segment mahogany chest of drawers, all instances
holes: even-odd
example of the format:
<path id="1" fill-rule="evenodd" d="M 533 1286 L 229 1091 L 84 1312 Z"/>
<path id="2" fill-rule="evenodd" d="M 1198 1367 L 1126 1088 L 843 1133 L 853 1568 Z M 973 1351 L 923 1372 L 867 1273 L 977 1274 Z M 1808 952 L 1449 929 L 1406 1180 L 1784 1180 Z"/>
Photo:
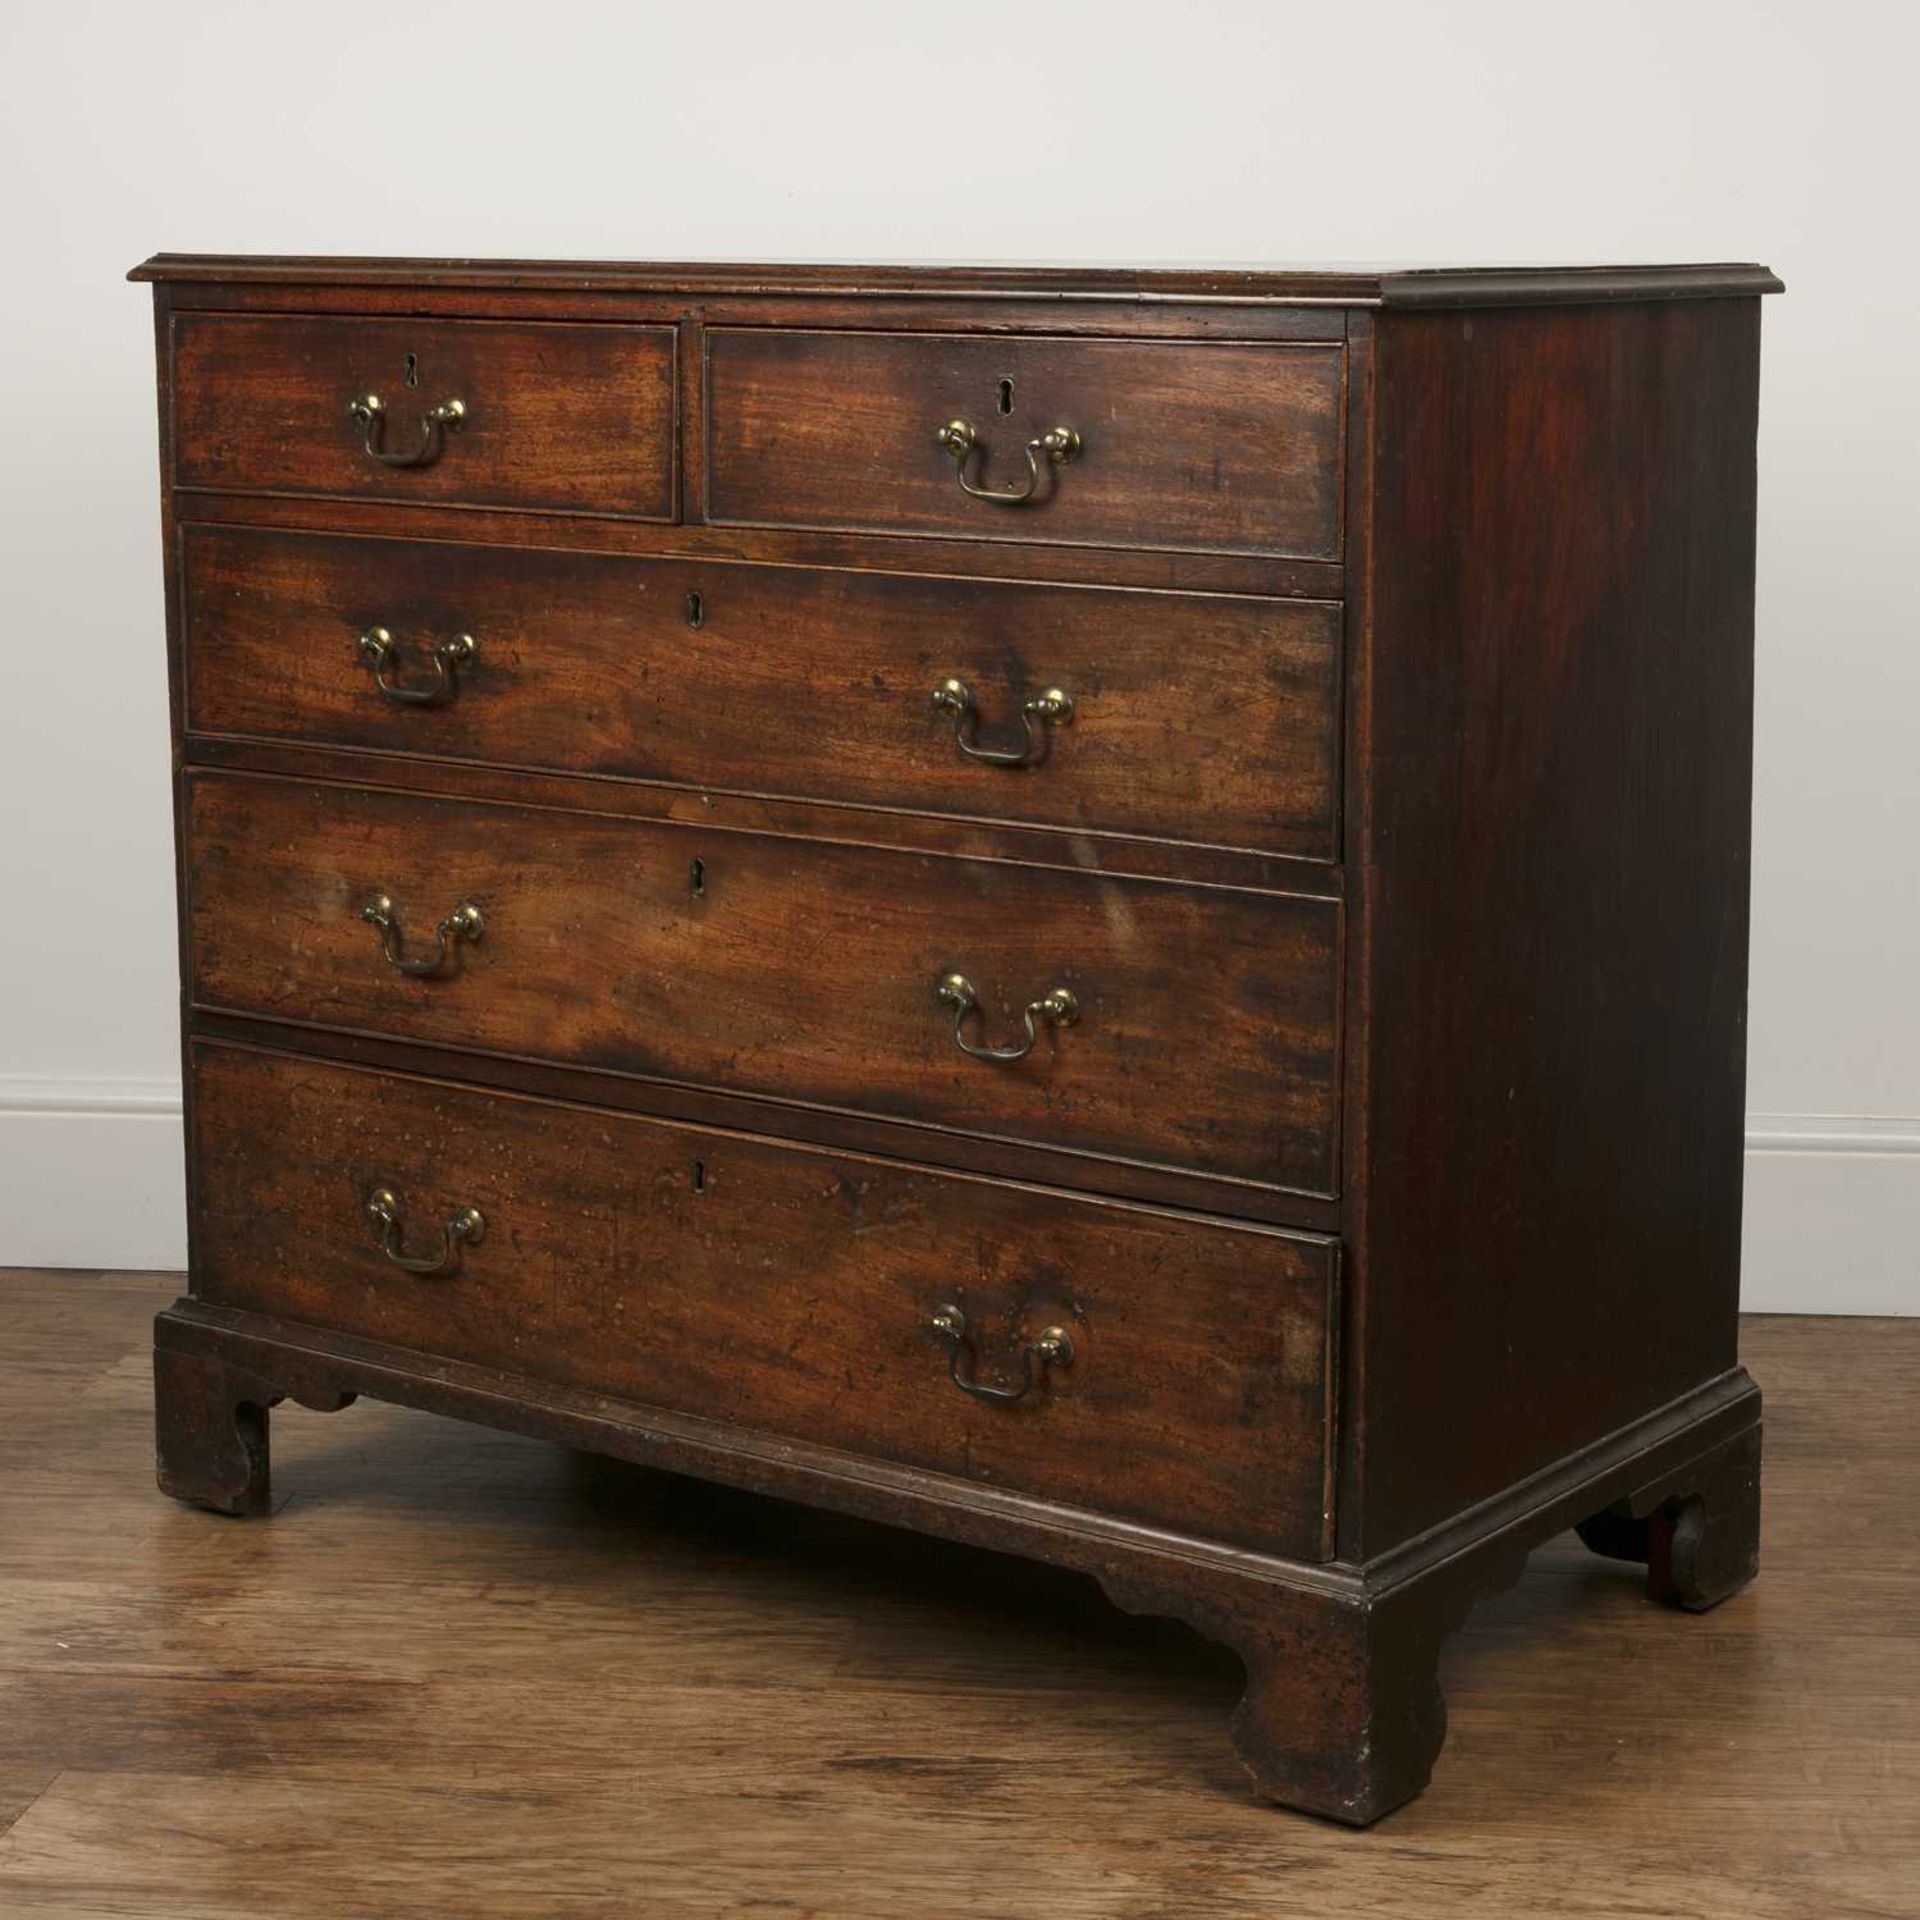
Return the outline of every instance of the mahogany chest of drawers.
<path id="1" fill-rule="evenodd" d="M 1754 1569 L 1760 1399 L 1735 1357 L 1742 1138 L 1758 298 L 1778 284 L 1759 267 L 1358 274 L 657 267 L 159 257 L 136 271 L 156 297 L 180 881 L 191 1280 L 156 1328 L 159 1471 L 166 1492 L 235 1513 L 265 1509 L 268 1407 L 374 1395 L 1061 1563 L 1232 1644 L 1248 1670 L 1234 1737 L 1261 1793 L 1363 1823 L 1420 1790 L 1442 1741 L 1438 1649 L 1474 1600 L 1570 1523 L 1600 1552 L 1646 1562 L 1655 1597 L 1709 1606 Z"/>

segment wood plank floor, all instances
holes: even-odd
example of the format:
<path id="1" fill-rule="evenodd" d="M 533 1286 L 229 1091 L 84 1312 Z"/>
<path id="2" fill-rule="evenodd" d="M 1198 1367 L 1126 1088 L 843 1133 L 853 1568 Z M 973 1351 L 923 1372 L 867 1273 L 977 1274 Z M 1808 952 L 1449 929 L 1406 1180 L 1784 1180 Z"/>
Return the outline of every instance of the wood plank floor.
<path id="1" fill-rule="evenodd" d="M 1920 1914 L 1920 1322 L 1758 1319 L 1745 1327 L 1747 1359 L 1770 1397 L 1762 1579 L 1717 1613 L 1695 1619 L 1647 1606 L 1632 1573 L 1562 1541 L 1537 1554 L 1521 1587 L 1479 1611 L 1448 1660 L 1453 1732 L 1428 1795 L 1364 1835 L 1251 1804 L 1223 1736 L 1238 1664 L 1175 1625 L 1124 1618 L 1082 1579 L 363 1402 L 340 1415 L 275 1414 L 276 1517 L 238 1523 L 174 1505 L 152 1489 L 147 1319 L 176 1289 L 170 1278 L 0 1273 L 0 1915 L 245 1917 L 824 1915 L 898 1920 L 1254 1917 L 1618 1916 L 1798 1920 Z"/>

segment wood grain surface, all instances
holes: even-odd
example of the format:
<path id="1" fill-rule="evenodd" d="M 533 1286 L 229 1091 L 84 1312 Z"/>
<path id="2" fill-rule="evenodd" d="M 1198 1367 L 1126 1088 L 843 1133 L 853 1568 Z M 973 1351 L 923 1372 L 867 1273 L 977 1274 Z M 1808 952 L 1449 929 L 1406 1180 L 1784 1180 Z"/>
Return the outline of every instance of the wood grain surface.
<path id="1" fill-rule="evenodd" d="M 1332 900 L 1108 878 L 1051 868 L 790 841 L 636 821 L 217 774 L 191 779 L 189 860 L 194 1000 L 198 1005 L 632 1073 L 1326 1193 L 1333 1181 L 1338 913 Z M 407 979 L 386 962 L 362 908 L 383 893 L 394 901 L 413 952 L 462 900 L 482 908 L 486 931 L 451 979 Z M 1024 1006 L 1061 986 L 1079 998 L 1077 1022 L 1043 1030 L 1026 1059 L 994 1063 L 963 1054 L 934 988 L 957 969 L 975 984 L 983 1012 L 968 1021 L 969 1041 L 1004 1048 L 1020 1040 Z"/>
<path id="2" fill-rule="evenodd" d="M 1352 1551 L 1378 1552 L 1732 1362 L 1739 1276 L 1745 1090 L 1759 301 L 1387 317 L 1380 328 L 1368 660 L 1351 753 L 1366 777 L 1352 823 L 1361 961 L 1349 997 L 1370 1089 L 1349 1099 L 1364 1141 L 1350 1156 L 1364 1367 L 1355 1421 L 1386 1470 L 1356 1477 Z"/>
<path id="3" fill-rule="evenodd" d="M 1304 1558 L 1325 1557 L 1336 1257 L 1334 1243 L 685 1127 L 227 1047 L 196 1049 L 197 1298 L 788 1436 Z M 449 1274 L 413 1275 L 390 1265 L 368 1224 L 365 1198 L 383 1187 L 400 1197 L 407 1257 L 432 1257 L 445 1219 L 478 1208 L 485 1230 Z M 1022 1385 L 1021 1351 L 1049 1325 L 1064 1327 L 1074 1350 L 1014 1404 L 985 1404 L 956 1388 L 931 1316 L 954 1304 L 969 1321 L 960 1376 L 1005 1392 Z"/>
<path id="4" fill-rule="evenodd" d="M 1783 282 L 1757 263 L 1681 263 L 1660 265 L 1449 267 L 1392 265 L 1307 268 L 1237 264 L 1170 267 L 933 263 L 922 265 L 427 259 L 349 256 L 205 255 L 162 252 L 130 270 L 129 280 L 179 284 L 200 300 L 241 289 L 257 298 L 263 288 L 310 299 L 347 289 L 356 300 L 460 298 L 443 290 L 483 290 L 495 296 L 538 293 L 554 299 L 587 290 L 622 295 L 696 296 L 722 306 L 737 296 L 768 305 L 783 296 L 898 301 L 922 309 L 961 299 L 989 299 L 1001 306 L 1022 292 L 1048 304 L 1055 322 L 1090 308 L 1137 325 L 1150 323 L 1157 305 L 1193 298 L 1215 303 L 1240 324 L 1262 308 L 1309 320 L 1323 305 L 1494 305 L 1722 297 L 1780 292 Z"/>
<path id="5" fill-rule="evenodd" d="M 676 441 L 674 333 L 671 328 L 380 320 L 348 317 L 181 315 L 173 325 L 172 452 L 174 480 L 180 486 L 625 515 L 660 521 L 673 518 Z M 383 447 L 397 452 L 419 448 L 421 415 L 451 397 L 468 410 L 428 462 L 401 468 L 385 466 L 365 452 L 367 428 L 348 413 L 348 402 L 369 392 L 385 403 Z"/>
<path id="6" fill-rule="evenodd" d="M 1648 1605 L 1637 1573 L 1564 1540 L 1536 1554 L 1520 1587 L 1481 1608 L 1447 1659 L 1454 1731 L 1428 1793 L 1366 1834 L 1251 1805 L 1218 1727 L 1240 1684 L 1236 1662 L 1179 1627 L 1117 1614 L 1083 1578 L 364 1402 L 336 1416 L 281 1410 L 274 1440 L 291 1498 L 271 1522 L 231 1523 L 154 1495 L 149 1326 L 179 1277 L 8 1274 L 0 1282 L 10 1334 L 0 1384 L 0 1910 L 13 1920 L 110 1916 L 380 1920 L 423 1913 L 486 1920 L 761 1913 L 914 1920 L 1253 1920 L 1290 1912 L 1327 1920 L 1536 1920 L 1543 1907 L 1582 1920 L 1903 1920 L 1920 1912 L 1919 1322 L 1749 1320 L 1742 1349 L 1770 1394 L 1766 1575 L 1736 1601 L 1697 1619 Z"/>
<path id="7" fill-rule="evenodd" d="M 1340 557 L 1340 498 L 1343 353 L 1337 346 L 1145 343 L 788 330 L 761 327 L 708 330 L 706 384 L 707 518 L 722 523 L 980 537 L 1004 541 Z M 1004 490 L 1029 484 L 1023 445 L 1063 424 L 1082 435 L 1083 450 L 1070 464 L 1044 469 L 1032 499 L 1013 507 L 968 497 L 935 431 L 957 417 L 974 427 L 981 443 L 965 470 L 973 486 Z"/>
<path id="8" fill-rule="evenodd" d="M 1187 1620 L 1247 1662 L 1232 1738 L 1260 1794 L 1364 1824 L 1419 1792 L 1444 1737 L 1440 1645 L 1563 1524 L 1680 1606 L 1740 1609 L 1758 1554 L 1759 1397 L 1734 1362 L 1745 912 L 1758 269 L 1008 284 L 1004 303 L 965 274 L 842 285 L 834 271 L 495 268 L 278 262 L 156 290 L 189 1033 L 341 1059 L 187 1096 L 198 1292 L 156 1323 L 160 1479 L 179 1499 L 267 1511 L 267 1406 L 397 1401 L 1080 1569 L 1125 1608 Z M 1177 1738 L 1074 1796 L 1105 1750 L 1049 1724 L 1010 1801 L 1001 1743 L 1063 1708 L 1017 1661 L 969 1740 L 958 1687 L 876 1771 L 929 1780 L 944 1842 L 880 1831 L 920 1874 L 807 1879 L 777 1840 L 721 1883 L 728 1902 L 806 1912 L 1052 1911 L 1089 1892 L 1184 1916 L 1219 1880 L 1226 1828 L 1183 1798 L 1169 1843 L 1214 1842 L 1178 1880 L 1098 1864 L 1152 1820 Z M 1006 1354 L 1040 1308 L 1085 1330 L 1087 1363 L 1007 1433 L 1055 1434 L 1117 1383 L 1115 1439 L 950 1457 L 911 1395 L 920 1286 L 966 1261 Z M 327 671 L 367 623 L 411 648 L 479 625 L 441 598 L 438 561 L 497 599 L 436 751 L 346 734 Z M 973 670 L 997 740 L 1022 697 L 1084 673 L 1086 705 L 1003 815 L 970 810 L 951 733 L 887 734 L 915 679 Z M 410 1235 L 477 1199 L 503 1226 L 438 1315 L 334 1237 L 376 1176 L 404 1189 Z M 1230 1542 L 1303 1525 L 1302 1487 L 1270 1459 L 1236 1529 L 1223 1488 L 1255 1471 L 1256 1436 L 1321 1431 L 1339 1406 L 1333 1564 L 1270 1563 L 1218 1538 L 1153 1536 L 1129 1515 L 1183 1502 Z M 1338 1236 L 1340 1309 L 1281 1345 L 1320 1367 L 1317 1411 L 1263 1399 L 1275 1366 L 1244 1215 Z M 1701 1634 L 1665 1625 L 1689 1665 L 1595 1678 L 1587 1717 L 1618 1732 L 1684 1695 L 1695 1753 L 1738 1739 L 1745 1720 Z M 616 699 L 639 579 L 676 583 L 684 663 L 703 698 L 650 730 Z M 550 1816 L 574 1848 L 536 1893 L 542 1912 L 711 1898 L 676 1858 L 643 1888 L 588 1867 L 592 1790 Z M 1677 1905 L 1665 1802 L 1575 1876 L 1534 1865 L 1529 1891 L 1602 1888 L 1640 1914 Z M 518 707 L 525 757 L 489 760 L 481 695 L 567 647 L 583 645 L 563 734 L 550 686 Z M 404 978 L 361 910 L 390 895 L 413 955 L 463 900 L 487 923 L 449 978 Z M 1228 674 L 1285 593 L 1325 648 L 1242 700 Z M 381 466 L 345 402 L 380 391 L 391 448 L 455 391 L 468 411 L 418 465 Z M 109 1810 L 159 1856 L 209 1827 L 144 1779 Z M 1118 588 L 1250 595 L 1220 621 L 1182 614 L 1144 644 Z M 1606 1771 L 1587 1750 L 1576 1790 L 1516 1768 L 1496 1822 L 1544 1790 L 1591 1837 Z M 970 1819 L 1043 1810 L 1069 1842 L 1106 1838 L 1060 1886 L 1030 1832 L 974 1834 Z M 1162 1250 L 1109 1231 L 1114 1197 L 1199 1205 Z M 261 1700 L 234 1794 L 284 1786 L 280 1709 Z M 421 1699 L 417 1743 L 484 1777 L 490 1744 Z M 975 1053 L 1060 990 L 1079 1008 L 1016 1062 Z M 1231 1889 L 1249 1911 L 1328 1906 L 1306 1868 Z M 1017 480 L 1041 432 L 1079 435 L 1024 504 L 969 492 Z M 1041 1214 L 972 1172 L 1043 1189 L 1079 1287 L 1045 1275 Z M 914 1163 L 824 1195 L 799 1172 L 866 1151 Z M 478 1904 L 520 1884 L 515 1820 L 498 1818 Z M 0 1793 L 34 1793 L 44 1755 L 0 1740 Z M 806 1798 L 778 1763 L 778 1729 L 747 1792 L 777 1805 Z M 1853 1779 L 1796 1846 L 1833 1842 L 1864 1805 Z M 661 1352 L 586 1333 L 649 1305 Z M 959 971 L 981 1003 L 959 1030 L 933 988 Z M 1794 1884 L 1792 1858 L 1743 1892 L 1753 1915 Z M 767 750 L 769 685 L 789 685 L 794 727 Z M 711 1313 L 745 1379 L 700 1353 L 700 1313 Z M 234 1677 L 222 1666 L 173 1714 L 204 1718 Z M 348 1888 L 378 1911 L 419 1908 L 418 1887 Z M 356 1453 L 345 1499 L 377 1499 L 378 1459 Z M 795 1305 L 792 1245 L 833 1285 Z M 934 430 L 959 417 L 978 447 L 958 469 Z M 269 1896 L 244 1840 L 230 1849 L 255 1911 Z M 1014 1481 L 1108 1504 L 1119 1516 L 1047 1505 Z M 312 1635 L 286 1630 L 274 1671 L 314 1660 Z M 682 1800 L 669 1816 L 706 1842 L 712 1808 Z M 1155 749 L 1184 767 L 1177 798 L 1156 786 Z M 384 562 L 320 562 L 352 535 Z M 393 612 L 313 610 L 376 590 Z M 842 1534 L 805 1533 L 828 1576 Z M 887 664 L 860 659 L 865 607 Z M 479 1910 L 462 1881 L 428 1904 Z M 275 711 L 273 660 L 299 653 Z M 150 1713 L 95 1712 L 141 1737 Z"/>
<path id="9" fill-rule="evenodd" d="M 1221 845 L 1322 860 L 1335 858 L 1341 611 L 1335 604 L 993 583 L 919 576 L 606 556 L 436 541 L 369 539 L 198 525 L 183 529 L 181 567 L 190 729 L 478 762 Z M 1021 703 L 1057 686 L 1074 702 L 1070 720 L 1046 727 L 1038 765 L 986 766 L 958 750 L 955 718 L 934 709 L 931 692 L 955 676 L 977 699 L 979 747 L 1024 751 Z M 444 705 L 397 704 L 378 690 L 357 641 L 376 625 L 394 634 L 402 687 L 430 685 L 432 648 L 462 632 L 479 648 Z"/>

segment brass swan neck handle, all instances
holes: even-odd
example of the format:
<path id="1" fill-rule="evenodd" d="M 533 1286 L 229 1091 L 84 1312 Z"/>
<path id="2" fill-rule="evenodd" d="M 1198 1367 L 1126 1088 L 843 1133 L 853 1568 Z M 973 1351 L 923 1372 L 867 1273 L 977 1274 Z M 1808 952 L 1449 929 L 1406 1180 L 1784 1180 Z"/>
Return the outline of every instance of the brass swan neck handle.
<path id="1" fill-rule="evenodd" d="M 348 415 L 360 422 L 364 429 L 364 451 L 370 458 L 387 467 L 405 468 L 430 464 L 443 451 L 445 431 L 462 426 L 468 411 L 462 399 L 451 396 L 420 415 L 418 445 L 410 449 L 392 450 L 385 446 L 387 412 L 380 395 L 369 392 L 348 401 Z"/>
<path id="2" fill-rule="evenodd" d="M 955 744 L 962 755 L 984 764 L 1012 768 L 1036 766 L 1046 758 L 1049 749 L 1051 724 L 1065 724 L 1073 717 L 1074 700 L 1059 687 L 1051 687 L 1021 703 L 1020 712 L 1026 735 L 1024 746 L 1014 749 L 985 748 L 978 743 L 979 711 L 976 698 L 967 682 L 952 676 L 933 688 L 930 698 L 934 709 L 954 715 Z"/>
<path id="3" fill-rule="evenodd" d="M 977 992 L 967 976 L 958 972 L 943 975 L 935 986 L 936 1002 L 953 1012 L 953 1040 L 961 1051 L 974 1059 L 997 1063 L 1017 1062 L 1033 1051 L 1042 1028 L 1071 1026 L 1079 1017 L 1078 1000 L 1066 987 L 1055 987 L 1023 1009 L 1024 1039 L 1009 1047 L 986 1047 L 968 1040 L 964 1025 L 980 1005 Z"/>
<path id="4" fill-rule="evenodd" d="M 1021 1382 L 1009 1388 L 984 1384 L 977 1378 L 977 1359 L 971 1357 L 967 1316 L 959 1306 L 945 1303 L 933 1315 L 929 1324 L 948 1349 L 950 1379 L 957 1388 L 975 1399 L 996 1404 L 1011 1404 L 1022 1400 L 1043 1380 L 1047 1367 L 1071 1365 L 1074 1355 L 1073 1342 L 1063 1326 L 1050 1325 L 1021 1349 Z M 962 1355 L 969 1355 L 967 1375 L 961 1373 Z"/>
<path id="5" fill-rule="evenodd" d="M 458 669 L 470 665 L 477 657 L 478 643 L 470 633 L 459 633 L 435 645 L 428 654 L 433 670 L 433 680 L 424 687 L 408 688 L 388 678 L 388 670 L 397 658 L 398 646 L 390 630 L 376 625 L 360 634 L 357 645 L 363 660 L 371 667 L 380 693 L 395 704 L 432 707 L 449 703 L 458 690 Z"/>
<path id="6" fill-rule="evenodd" d="M 364 1205 L 377 1245 L 391 1264 L 408 1273 L 430 1276 L 449 1274 L 459 1269 L 462 1244 L 477 1246 L 484 1237 L 487 1222 L 477 1208 L 470 1206 L 459 1207 L 441 1226 L 439 1248 L 425 1255 L 410 1255 L 403 1250 L 404 1228 L 401 1196 L 392 1188 L 381 1184 L 368 1193 Z"/>
<path id="7" fill-rule="evenodd" d="M 431 955 L 410 957 L 405 954 L 405 936 L 399 922 L 398 911 L 391 897 L 383 893 L 375 895 L 363 908 L 361 918 L 379 930 L 382 956 L 400 973 L 413 978 L 441 978 L 459 970 L 464 944 L 480 941 L 486 927 L 480 907 L 472 901 L 463 901 L 436 925 L 437 944 Z"/>
<path id="8" fill-rule="evenodd" d="M 935 441 L 955 459 L 959 485 L 967 496 L 1001 506 L 1018 506 L 1034 500 L 1040 484 L 1043 457 L 1050 471 L 1065 466 L 1078 458 L 1084 448 L 1080 433 L 1068 426 L 1056 426 L 1028 441 L 1023 449 L 1029 473 L 1025 485 L 999 491 L 969 482 L 966 469 L 975 451 L 984 446 L 979 433 L 969 421 L 957 417 L 936 429 Z"/>

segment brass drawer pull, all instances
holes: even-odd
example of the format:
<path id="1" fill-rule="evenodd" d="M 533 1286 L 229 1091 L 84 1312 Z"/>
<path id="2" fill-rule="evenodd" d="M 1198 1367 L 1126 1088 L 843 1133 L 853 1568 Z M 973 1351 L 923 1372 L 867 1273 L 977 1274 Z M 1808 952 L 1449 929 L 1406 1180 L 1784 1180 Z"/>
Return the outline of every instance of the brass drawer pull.
<path id="1" fill-rule="evenodd" d="M 387 678 L 387 670 L 396 659 L 397 645 L 388 629 L 376 626 L 359 635 L 358 647 L 363 659 L 371 666 L 378 689 L 388 700 L 399 704 L 431 707 L 449 703 L 458 689 L 457 670 L 472 663 L 477 655 L 477 642 L 470 634 L 460 633 L 434 647 L 428 657 L 434 667 L 434 681 L 428 686 L 416 689 L 399 686 Z"/>
<path id="2" fill-rule="evenodd" d="M 962 755 L 987 764 L 1008 767 L 1025 767 L 1039 764 L 1047 756 L 1050 723 L 1066 723 L 1073 717 L 1073 699 L 1060 688 L 1050 688 L 1023 703 L 1020 710 L 1026 733 L 1026 744 L 1018 750 L 988 749 L 977 744 L 979 714 L 976 699 L 966 682 L 951 677 L 932 690 L 932 706 L 955 717 L 955 742 Z"/>
<path id="3" fill-rule="evenodd" d="M 968 977 L 957 972 L 945 975 L 936 983 L 935 1000 L 954 1013 L 953 1038 L 959 1049 L 974 1059 L 995 1062 L 1016 1062 L 1026 1057 L 1036 1044 L 1042 1027 L 1063 1027 L 1075 1024 L 1079 1011 L 1076 997 L 1065 987 L 1056 987 L 1024 1008 L 1025 1039 L 1019 1045 L 1002 1048 L 980 1046 L 968 1041 L 964 1029 L 967 1018 L 979 1008 L 978 996 Z"/>
<path id="4" fill-rule="evenodd" d="M 961 1373 L 961 1356 L 969 1350 L 967 1317 L 958 1306 L 946 1303 L 932 1315 L 931 1326 L 948 1348 L 950 1377 L 954 1385 L 973 1398 L 993 1403 L 1008 1404 L 1022 1400 L 1039 1382 L 1048 1366 L 1070 1366 L 1074 1355 L 1073 1344 L 1064 1327 L 1048 1326 L 1021 1350 L 1022 1376 L 1019 1386 L 1002 1388 L 983 1384 L 975 1377 L 978 1362 L 970 1357 L 966 1378 Z"/>
<path id="5" fill-rule="evenodd" d="M 960 487 L 967 496 L 1000 505 L 1023 505 L 1034 497 L 1041 477 L 1040 456 L 1044 455 L 1050 466 L 1061 467 L 1077 458 L 1084 447 L 1080 434 L 1069 426 L 1058 426 L 1026 443 L 1024 451 L 1030 475 L 1024 487 L 998 491 L 973 485 L 967 478 L 967 465 L 974 451 L 982 444 L 976 429 L 965 419 L 953 419 L 937 430 L 935 440 L 955 459 Z"/>
<path id="6" fill-rule="evenodd" d="M 390 1187 L 380 1186 L 369 1193 L 364 1206 L 377 1243 L 389 1262 L 406 1272 L 422 1275 L 441 1275 L 459 1270 L 461 1243 L 478 1246 L 484 1235 L 486 1222 L 478 1209 L 470 1206 L 459 1208 L 441 1227 L 441 1244 L 437 1253 L 427 1256 L 409 1255 L 402 1251 L 403 1228 L 400 1195 Z"/>
<path id="7" fill-rule="evenodd" d="M 384 447 L 386 413 L 384 403 L 378 394 L 368 393 L 348 401 L 348 413 L 365 427 L 364 449 L 368 456 L 387 467 L 404 468 L 428 464 L 439 455 L 444 443 L 443 430 L 460 427 L 466 416 L 464 402 L 454 396 L 427 410 L 419 419 L 420 438 L 418 447 L 410 451 L 393 451 Z"/>
<path id="8" fill-rule="evenodd" d="M 390 897 L 380 893 L 363 908 L 362 918 L 380 930 L 381 954 L 399 973 L 418 978 L 442 977 L 458 970 L 464 943 L 477 942 L 484 933 L 484 921 L 480 908 L 471 901 L 462 902 L 436 925 L 437 945 L 431 957 L 407 959 L 404 953 L 405 938 L 398 921 L 396 906 Z"/>

